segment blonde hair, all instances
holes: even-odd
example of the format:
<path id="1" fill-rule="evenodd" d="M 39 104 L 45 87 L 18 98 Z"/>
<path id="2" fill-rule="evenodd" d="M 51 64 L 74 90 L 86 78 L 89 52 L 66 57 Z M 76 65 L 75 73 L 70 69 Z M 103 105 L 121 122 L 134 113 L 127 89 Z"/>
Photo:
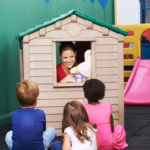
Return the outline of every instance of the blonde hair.
<path id="1" fill-rule="evenodd" d="M 85 139 L 91 142 L 91 137 L 88 136 L 87 130 L 90 129 L 94 132 L 94 129 L 92 128 L 97 128 L 96 124 L 93 124 L 89 122 L 89 119 L 86 111 L 84 107 L 80 102 L 76 101 L 71 101 L 73 102 L 68 102 L 65 106 L 63 112 L 62 128 L 62 132 L 64 132 L 65 128 L 70 127 L 68 126 L 72 126 L 73 129 L 77 138 L 83 143 Z"/>
<path id="2" fill-rule="evenodd" d="M 24 80 L 22 81 L 17 85 L 16 90 L 16 95 L 19 102 L 21 106 L 25 107 L 26 106 L 33 106 L 31 105 L 35 104 L 36 99 L 39 95 L 39 86 L 38 88 L 37 84 L 30 80 Z"/>

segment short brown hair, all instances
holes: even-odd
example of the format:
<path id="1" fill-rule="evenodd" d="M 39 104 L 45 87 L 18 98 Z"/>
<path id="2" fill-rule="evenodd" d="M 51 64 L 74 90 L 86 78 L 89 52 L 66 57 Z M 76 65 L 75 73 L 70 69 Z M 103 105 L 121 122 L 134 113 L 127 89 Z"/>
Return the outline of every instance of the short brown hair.
<path id="1" fill-rule="evenodd" d="M 17 85 L 16 90 L 16 95 L 19 102 L 21 106 L 25 107 L 26 106 L 32 106 L 35 102 L 36 99 L 39 95 L 39 89 L 37 85 L 37 84 L 30 80 L 24 80 L 22 81 Z"/>
<path id="2" fill-rule="evenodd" d="M 89 119 L 86 111 L 84 107 L 80 102 L 76 101 L 70 101 L 72 102 L 68 102 L 65 106 L 63 112 L 62 128 L 62 132 L 64 132 L 65 128 L 70 127 L 68 126 L 72 126 L 76 136 L 79 140 L 83 143 L 85 139 L 91 142 L 91 137 L 88 136 L 87 130 L 90 129 L 94 132 L 93 128 L 97 128 L 96 124 L 93 124 L 89 122 Z"/>

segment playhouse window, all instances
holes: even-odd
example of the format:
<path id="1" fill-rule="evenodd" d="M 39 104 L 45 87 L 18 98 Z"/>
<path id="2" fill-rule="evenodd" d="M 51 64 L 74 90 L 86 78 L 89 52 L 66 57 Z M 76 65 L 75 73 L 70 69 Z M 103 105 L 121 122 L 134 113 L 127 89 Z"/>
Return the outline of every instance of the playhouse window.
<path id="1" fill-rule="evenodd" d="M 84 61 L 84 54 L 86 50 L 91 49 L 92 49 L 91 46 L 91 41 L 75 41 L 77 42 L 72 42 L 75 44 L 77 52 L 76 59 L 77 64 L 79 64 Z M 71 86 L 82 86 L 83 84 L 83 82 L 79 83 L 61 83 L 57 82 L 57 69 L 55 69 L 56 73 L 56 76 L 54 80 L 55 80 L 54 83 L 54 87 L 58 87 Z M 56 48 L 55 52 L 56 62 L 53 64 L 56 64 L 57 67 L 57 65 L 62 63 L 62 61 L 59 55 L 59 47 L 61 43 L 62 42 L 55 42 L 55 48 Z"/>

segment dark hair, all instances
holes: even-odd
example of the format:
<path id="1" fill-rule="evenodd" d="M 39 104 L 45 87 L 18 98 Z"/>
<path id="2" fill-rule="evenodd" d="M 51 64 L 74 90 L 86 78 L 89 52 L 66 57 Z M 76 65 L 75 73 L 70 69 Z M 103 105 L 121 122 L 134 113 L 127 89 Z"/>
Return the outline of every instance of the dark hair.
<path id="1" fill-rule="evenodd" d="M 71 42 L 62 42 L 60 46 L 59 47 L 59 54 L 62 55 L 62 52 L 70 49 L 71 50 L 75 52 L 76 52 L 76 48 L 74 44 Z"/>
<path id="2" fill-rule="evenodd" d="M 83 143 L 85 139 L 91 142 L 91 137 L 88 136 L 87 130 L 90 129 L 94 132 L 95 132 L 93 128 L 96 128 L 97 127 L 96 124 L 93 124 L 89 122 L 89 119 L 86 111 L 82 103 L 81 103 L 77 101 L 71 101 L 73 102 L 68 102 L 65 106 L 63 112 L 62 128 L 62 132 L 64 132 L 65 128 L 69 127 L 70 126 L 72 127 L 74 131 L 77 138 Z"/>
<path id="3" fill-rule="evenodd" d="M 90 79 L 92 80 L 87 80 L 84 84 L 83 86 L 84 94 L 88 101 L 88 103 L 98 102 L 98 100 L 103 99 L 105 95 L 105 87 L 104 83 L 97 79 Z"/>
<path id="4" fill-rule="evenodd" d="M 39 88 L 36 83 L 30 80 L 24 80 L 22 81 L 17 85 L 16 90 L 16 95 L 19 102 L 22 107 L 28 106 L 32 106 L 35 102 L 36 99 L 39 95 Z"/>

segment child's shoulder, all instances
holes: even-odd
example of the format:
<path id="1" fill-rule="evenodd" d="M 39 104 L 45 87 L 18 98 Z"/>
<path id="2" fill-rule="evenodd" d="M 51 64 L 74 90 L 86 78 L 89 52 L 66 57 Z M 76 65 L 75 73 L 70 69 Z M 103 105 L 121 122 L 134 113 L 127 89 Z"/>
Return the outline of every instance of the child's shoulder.
<path id="1" fill-rule="evenodd" d="M 74 133 L 73 127 L 71 126 L 67 127 L 66 127 L 64 131 L 65 134 L 66 132 L 69 136 L 73 133 Z"/>
<path id="2" fill-rule="evenodd" d="M 106 102 L 102 102 L 100 103 L 103 108 L 110 109 L 112 108 L 112 105 L 110 103 Z"/>
<path id="3" fill-rule="evenodd" d="M 19 112 L 19 110 L 15 110 L 17 111 L 13 111 L 11 114 L 11 117 L 18 114 Z"/>
<path id="4" fill-rule="evenodd" d="M 44 111 L 40 109 L 35 108 L 36 111 L 39 112 L 44 113 Z"/>
<path id="5" fill-rule="evenodd" d="M 39 109 L 35 109 L 35 110 L 39 116 L 39 114 L 44 115 L 45 115 L 45 112 L 43 110 Z"/>
<path id="6" fill-rule="evenodd" d="M 111 106 L 111 104 L 107 102 L 100 102 L 99 104 L 93 105 L 88 104 L 84 104 L 85 108 L 87 106 L 92 106 L 90 107 L 97 106 Z"/>
<path id="7" fill-rule="evenodd" d="M 44 111 L 40 109 L 35 109 L 29 108 L 27 109 L 29 110 L 24 110 L 27 108 L 21 108 L 21 109 L 14 111 L 11 113 L 11 116 L 18 115 L 22 114 L 20 113 L 22 112 L 26 112 L 35 113 L 39 115 L 45 115 Z M 29 109 L 33 110 L 31 112 Z"/>
<path id="8" fill-rule="evenodd" d="M 65 131 L 68 130 L 73 130 L 73 127 L 71 126 L 68 127 L 67 128 L 66 126 Z"/>

